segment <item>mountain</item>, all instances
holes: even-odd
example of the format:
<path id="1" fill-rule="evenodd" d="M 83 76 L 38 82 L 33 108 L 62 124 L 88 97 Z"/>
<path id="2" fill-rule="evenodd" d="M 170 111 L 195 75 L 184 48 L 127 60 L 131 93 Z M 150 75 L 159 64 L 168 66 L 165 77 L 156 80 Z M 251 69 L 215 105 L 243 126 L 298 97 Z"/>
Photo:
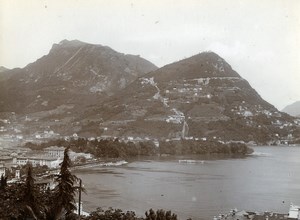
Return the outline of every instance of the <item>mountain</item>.
<path id="1" fill-rule="evenodd" d="M 4 66 L 0 66 L 0 73 L 5 71 L 10 70 L 4 67 Z"/>
<path id="2" fill-rule="evenodd" d="M 120 53 L 106 46 L 90 44 L 75 40 L 70 41 L 64 40 L 57 44 L 54 44 L 48 54 L 22 68 L 17 68 L 5 71 L 0 74 L 0 143 L 4 134 L 5 136 L 14 141 L 16 139 L 21 141 L 26 138 L 55 137 L 77 131 L 79 127 L 74 121 L 75 118 L 91 106 L 100 103 L 108 97 L 123 89 L 134 80 L 148 72 L 158 69 L 155 65 L 137 55 L 132 55 Z"/>
<path id="3" fill-rule="evenodd" d="M 0 82 L 3 81 L 7 80 L 10 76 L 8 73 L 8 70 L 10 70 L 2 66 L 0 66 Z"/>
<path id="4" fill-rule="evenodd" d="M 282 140 L 300 137 L 299 126 L 300 122 L 286 113 L 279 112 L 275 107 L 264 100 L 259 95 L 223 58 L 212 52 L 204 52 L 183 60 L 159 68 L 141 57 L 119 53 L 108 47 L 90 44 L 75 40 L 71 41 L 63 40 L 58 44 L 54 44 L 49 53 L 36 61 L 23 68 L 9 70 L 1 73 L 4 77 L 0 79 L 0 135 L 6 135 L 14 140 L 29 139 L 33 141 L 72 135 L 84 137 L 114 137 L 144 140 L 153 139 L 198 139 L 207 140 L 255 142 L 261 144 L 277 143 Z"/>
<path id="5" fill-rule="evenodd" d="M 105 46 L 89 44 L 76 40 L 69 41 L 65 39 L 58 44 L 54 44 L 49 53 L 33 63 L 29 64 L 24 68 L 19 68 L 4 72 L 9 75 L 8 79 L 1 80 L 0 112 L 11 111 L 19 113 L 30 113 L 54 109 L 60 106 L 64 108 L 69 105 L 69 108 L 82 107 L 96 103 L 105 97 L 109 96 L 124 88 L 138 77 L 150 71 L 157 69 L 155 65 L 144 59 L 138 56 L 124 54 L 117 52 L 110 48 Z"/>
<path id="6" fill-rule="evenodd" d="M 285 107 L 282 111 L 296 117 L 300 117 L 300 101 L 297 101 Z"/>
<path id="7" fill-rule="evenodd" d="M 281 126 L 292 126 L 294 122 L 292 117 L 278 111 L 274 106 L 263 100 L 257 92 L 223 59 L 213 52 L 204 52 L 189 58 L 168 65 L 140 77 L 120 92 L 112 96 L 97 108 L 85 113 L 84 117 L 76 119 L 82 126 L 82 134 L 86 134 L 88 129 L 84 128 L 89 120 L 96 123 L 104 136 L 151 138 L 169 138 L 209 138 L 223 140 L 250 141 L 254 140 L 259 143 L 266 143 L 279 136 L 283 137 L 288 135 L 288 129 L 282 129 Z"/>

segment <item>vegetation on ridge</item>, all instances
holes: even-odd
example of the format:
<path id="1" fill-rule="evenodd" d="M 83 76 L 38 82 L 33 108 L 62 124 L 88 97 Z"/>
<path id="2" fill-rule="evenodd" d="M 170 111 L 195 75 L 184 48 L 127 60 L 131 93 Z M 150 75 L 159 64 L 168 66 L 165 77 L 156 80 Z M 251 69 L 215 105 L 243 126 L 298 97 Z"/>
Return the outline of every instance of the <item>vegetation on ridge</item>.
<path id="1" fill-rule="evenodd" d="M 99 158 L 125 158 L 139 156 L 150 156 L 166 154 L 174 155 L 195 154 L 212 154 L 216 153 L 227 154 L 247 154 L 253 151 L 243 143 L 224 143 L 214 140 L 185 140 L 185 139 L 165 141 L 160 141 L 157 147 L 152 141 L 140 142 L 124 142 L 117 139 L 112 139 L 90 140 L 82 138 L 77 139 L 72 139 L 68 141 L 64 140 L 54 140 L 41 144 L 27 143 L 25 146 L 35 150 L 40 150 L 52 146 L 70 146 L 71 150 L 78 152 L 90 153 Z"/>

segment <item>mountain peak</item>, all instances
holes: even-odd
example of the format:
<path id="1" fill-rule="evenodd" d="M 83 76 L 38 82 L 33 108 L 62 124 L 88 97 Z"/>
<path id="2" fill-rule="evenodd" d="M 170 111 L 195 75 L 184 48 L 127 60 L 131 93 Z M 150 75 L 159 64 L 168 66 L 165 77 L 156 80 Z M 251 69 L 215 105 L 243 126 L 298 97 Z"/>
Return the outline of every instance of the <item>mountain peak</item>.
<path id="1" fill-rule="evenodd" d="M 291 115 L 296 117 L 300 117 L 300 101 L 297 101 L 285 107 L 282 111 L 287 113 Z"/>
<path id="2" fill-rule="evenodd" d="M 68 48 L 76 48 L 81 47 L 85 45 L 87 45 L 89 44 L 78 40 L 69 40 L 65 39 L 61 41 L 57 44 L 58 43 L 53 44 L 52 49 L 51 47 L 51 51 L 61 48 L 59 49 L 63 48 L 65 49 Z"/>
<path id="3" fill-rule="evenodd" d="M 235 77 L 240 78 L 240 75 L 235 71 L 232 68 L 226 61 L 217 54 L 213 52 L 209 51 L 205 51 L 188 58 L 166 65 L 156 72 L 153 73 L 153 76 L 156 78 L 164 79 L 168 81 L 170 78 L 185 79 L 187 80 L 190 79 L 213 77 Z M 160 74 L 161 71 L 164 74 Z"/>
<path id="4" fill-rule="evenodd" d="M 61 41 L 60 40 L 59 45 L 66 46 L 79 46 L 81 45 L 88 44 L 81 41 L 74 39 L 76 40 L 69 40 L 65 39 Z"/>
<path id="5" fill-rule="evenodd" d="M 221 58 L 218 54 L 212 51 L 202 51 L 204 52 L 200 52 L 198 55 L 212 56 L 213 58 L 213 56 L 217 58 Z"/>
<path id="6" fill-rule="evenodd" d="M 225 64 L 229 66 L 229 64 L 220 56 L 216 53 L 212 51 L 203 51 L 205 52 L 200 52 L 200 53 L 193 56 L 189 58 L 182 60 L 194 60 L 196 62 L 204 64 L 210 64 L 215 63 Z"/>

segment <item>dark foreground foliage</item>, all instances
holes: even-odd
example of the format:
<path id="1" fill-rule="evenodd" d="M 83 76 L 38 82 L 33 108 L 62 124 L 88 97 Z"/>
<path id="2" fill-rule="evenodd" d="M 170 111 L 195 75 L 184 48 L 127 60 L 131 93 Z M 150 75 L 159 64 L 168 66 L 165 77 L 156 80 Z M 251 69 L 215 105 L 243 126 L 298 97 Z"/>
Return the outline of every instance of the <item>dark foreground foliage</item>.
<path id="1" fill-rule="evenodd" d="M 88 220 L 177 220 L 177 215 L 176 215 L 170 211 L 166 211 L 162 209 L 157 210 L 156 212 L 152 209 L 151 209 L 145 213 L 145 217 L 137 217 L 135 213 L 136 212 L 131 211 L 123 212 L 122 210 L 118 209 L 114 209 L 110 208 L 106 210 L 104 210 L 100 208 L 98 208 L 98 209 L 90 214 L 90 216 L 81 219 Z"/>
<path id="2" fill-rule="evenodd" d="M 66 148 L 63 163 L 62 161 L 60 172 L 56 177 L 56 182 L 57 184 L 53 190 L 43 188 L 36 184 L 32 174 L 32 168 L 29 163 L 27 167 L 27 173 L 25 181 L 21 181 L 17 183 L 6 185 L 8 184 L 1 184 L 0 193 L 0 219 L 25 219 L 48 220 L 68 219 L 72 219 L 73 212 L 76 208 L 75 203 L 75 193 L 78 188 L 76 185 L 77 177 L 70 172 L 69 169 L 71 165 L 71 161 L 68 155 L 69 148 Z"/>

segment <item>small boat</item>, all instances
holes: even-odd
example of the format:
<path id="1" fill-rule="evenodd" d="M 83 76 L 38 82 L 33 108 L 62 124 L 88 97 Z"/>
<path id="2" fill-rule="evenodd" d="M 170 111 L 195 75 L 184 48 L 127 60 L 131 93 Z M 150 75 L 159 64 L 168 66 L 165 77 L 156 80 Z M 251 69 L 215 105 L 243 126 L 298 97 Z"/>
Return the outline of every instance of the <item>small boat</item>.
<path id="1" fill-rule="evenodd" d="M 204 161 L 200 160 L 188 160 L 184 159 L 186 160 L 178 160 L 179 163 L 181 163 L 194 164 L 199 163 L 204 164 Z"/>
<path id="2" fill-rule="evenodd" d="M 102 165 L 107 166 L 119 166 L 129 163 L 127 161 L 123 160 L 120 161 L 112 162 L 105 163 Z"/>

